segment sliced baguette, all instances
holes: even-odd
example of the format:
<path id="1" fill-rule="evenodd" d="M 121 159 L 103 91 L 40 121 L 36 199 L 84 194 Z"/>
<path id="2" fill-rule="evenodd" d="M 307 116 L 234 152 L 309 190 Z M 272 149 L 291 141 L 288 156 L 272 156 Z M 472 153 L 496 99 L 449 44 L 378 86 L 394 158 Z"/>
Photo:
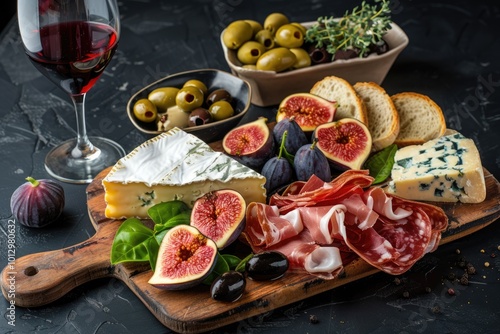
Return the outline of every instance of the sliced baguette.
<path id="1" fill-rule="evenodd" d="M 368 128 L 372 137 L 372 151 L 378 151 L 394 143 L 400 129 L 399 116 L 397 111 L 391 98 L 381 86 L 373 82 L 358 82 L 353 86 L 358 95 L 361 97 L 365 106 L 368 120 Z"/>
<path id="2" fill-rule="evenodd" d="M 411 92 L 403 92 L 391 96 L 400 118 L 400 131 L 394 142 L 400 147 L 411 145 L 419 145 L 443 135 L 446 130 L 446 125 L 444 115 L 441 108 L 431 99 L 427 96 L 422 94 Z"/>
<path id="3" fill-rule="evenodd" d="M 328 76 L 317 82 L 310 91 L 310 93 L 321 97 L 332 102 L 337 102 L 337 108 L 335 116 L 335 120 L 346 118 L 355 118 L 368 126 L 368 120 L 365 107 L 363 102 L 349 82 L 341 78 L 333 76 Z"/>

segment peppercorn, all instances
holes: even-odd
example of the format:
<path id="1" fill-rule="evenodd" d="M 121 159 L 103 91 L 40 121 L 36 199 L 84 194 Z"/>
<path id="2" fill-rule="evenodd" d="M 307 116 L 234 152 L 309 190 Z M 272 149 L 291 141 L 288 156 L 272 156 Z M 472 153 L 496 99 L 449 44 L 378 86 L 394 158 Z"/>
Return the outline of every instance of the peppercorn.
<path id="1" fill-rule="evenodd" d="M 309 320 L 310 323 L 315 324 L 319 323 L 319 320 L 316 315 L 310 315 Z"/>
<path id="2" fill-rule="evenodd" d="M 447 293 L 451 296 L 455 295 L 455 290 L 453 288 L 449 288 L 447 291 Z"/>

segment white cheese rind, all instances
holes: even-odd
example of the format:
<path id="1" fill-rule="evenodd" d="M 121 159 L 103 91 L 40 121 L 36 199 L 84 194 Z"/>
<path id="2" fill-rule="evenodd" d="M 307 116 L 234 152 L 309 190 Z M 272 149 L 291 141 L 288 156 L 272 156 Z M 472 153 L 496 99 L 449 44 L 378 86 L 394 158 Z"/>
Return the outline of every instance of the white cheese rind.
<path id="1" fill-rule="evenodd" d="M 479 153 L 473 141 L 458 133 L 441 137 L 421 145 L 415 145 L 404 147 L 398 150 L 395 156 L 395 162 L 391 174 L 391 180 L 386 191 L 404 198 L 414 200 L 448 202 L 478 203 L 484 201 L 486 194 L 484 175 Z"/>
<path id="2" fill-rule="evenodd" d="M 121 218 L 132 217 L 147 218 L 147 210 L 152 206 L 158 203 L 173 200 L 181 200 L 191 206 L 196 199 L 210 191 L 227 188 L 237 190 L 249 202 L 253 201 L 264 202 L 266 198 L 266 192 L 264 187 L 265 177 L 224 154 L 220 152 L 216 152 L 207 144 L 195 136 L 187 133 L 177 127 L 147 141 L 119 160 L 104 179 L 102 183 L 105 190 L 106 209 L 105 214 L 108 218 Z"/>

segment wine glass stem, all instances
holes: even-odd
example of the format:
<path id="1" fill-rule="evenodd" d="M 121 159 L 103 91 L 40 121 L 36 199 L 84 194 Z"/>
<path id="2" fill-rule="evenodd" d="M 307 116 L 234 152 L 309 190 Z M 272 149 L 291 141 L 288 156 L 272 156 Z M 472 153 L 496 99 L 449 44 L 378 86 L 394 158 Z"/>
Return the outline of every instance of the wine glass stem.
<path id="1" fill-rule="evenodd" d="M 86 94 L 80 94 L 76 95 L 70 95 L 74 105 L 76 114 L 77 136 L 77 144 L 70 154 L 75 158 L 86 159 L 97 153 L 98 153 L 98 149 L 91 143 L 87 135 L 86 125 L 85 118 L 85 100 Z"/>

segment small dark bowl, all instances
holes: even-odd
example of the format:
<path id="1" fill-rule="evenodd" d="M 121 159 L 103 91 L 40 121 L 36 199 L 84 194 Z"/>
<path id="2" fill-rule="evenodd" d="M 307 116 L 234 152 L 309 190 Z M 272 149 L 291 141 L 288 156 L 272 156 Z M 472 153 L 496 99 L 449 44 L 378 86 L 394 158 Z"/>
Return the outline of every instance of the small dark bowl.
<path id="1" fill-rule="evenodd" d="M 235 113 L 231 118 L 203 125 L 189 127 L 182 129 L 186 132 L 194 135 L 208 143 L 221 139 L 228 131 L 236 127 L 248 110 L 251 104 L 251 87 L 246 81 L 226 72 L 215 69 L 200 69 L 173 74 L 159 80 L 143 88 L 132 96 L 129 100 L 127 106 L 127 113 L 129 118 L 136 128 L 145 133 L 153 135 L 161 134 L 164 131 L 157 131 L 156 122 L 150 123 L 146 123 L 141 121 L 136 118 L 133 112 L 133 107 L 136 101 L 142 98 L 146 98 L 151 91 L 157 88 L 164 87 L 176 87 L 181 88 L 185 82 L 192 79 L 196 79 L 202 81 L 207 87 L 209 92 L 222 88 L 227 90 L 233 98 Z"/>

